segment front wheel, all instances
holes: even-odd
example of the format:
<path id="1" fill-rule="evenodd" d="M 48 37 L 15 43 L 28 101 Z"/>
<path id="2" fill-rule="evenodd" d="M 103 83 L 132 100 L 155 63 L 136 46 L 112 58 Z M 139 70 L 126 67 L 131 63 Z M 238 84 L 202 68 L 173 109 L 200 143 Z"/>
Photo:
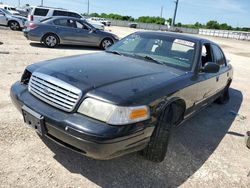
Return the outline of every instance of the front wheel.
<path id="1" fill-rule="evenodd" d="M 140 154 L 146 158 L 148 160 L 155 162 L 162 162 L 164 159 L 166 154 L 169 141 L 170 134 L 171 134 L 174 123 L 173 122 L 173 108 L 170 106 L 168 106 L 162 113 L 159 118 L 158 121 L 158 122 L 153 133 L 151 137 L 151 139 L 148 145 L 144 150 L 140 151 Z"/>
<path id="2" fill-rule="evenodd" d="M 48 34 L 44 37 L 43 38 L 43 43 L 44 43 L 46 47 L 52 48 L 56 47 L 59 43 L 59 41 L 58 37 L 54 34 Z"/>
<path id="3" fill-rule="evenodd" d="M 114 43 L 112 39 L 108 38 L 104 39 L 101 43 L 101 46 L 100 44 L 101 49 L 105 50 L 112 45 L 114 44 L 112 43 Z"/>
<path id="4" fill-rule="evenodd" d="M 20 24 L 16 21 L 10 21 L 9 24 L 10 29 L 16 31 L 16 30 L 20 30 L 21 28 L 20 29 Z"/>

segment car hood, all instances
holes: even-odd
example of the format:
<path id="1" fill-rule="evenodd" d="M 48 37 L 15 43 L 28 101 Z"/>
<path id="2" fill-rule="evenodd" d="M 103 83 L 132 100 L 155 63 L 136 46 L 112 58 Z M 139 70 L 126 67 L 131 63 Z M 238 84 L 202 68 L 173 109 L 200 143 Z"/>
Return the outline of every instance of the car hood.
<path id="1" fill-rule="evenodd" d="M 158 74 L 161 75 L 161 79 L 168 80 L 178 76 L 185 73 L 183 71 L 172 68 L 165 66 L 152 63 L 149 61 L 145 61 L 138 59 L 112 54 L 105 52 L 96 53 L 85 55 L 81 55 L 62 58 L 47 61 L 34 64 L 28 67 L 28 70 L 37 72 L 45 74 L 54 77 L 72 85 L 82 90 L 83 93 L 87 93 L 88 91 L 112 85 L 114 85 L 119 88 L 119 83 L 130 82 L 134 80 L 144 80 L 152 77 L 156 78 Z M 160 81 L 156 79 L 150 80 L 157 83 Z M 126 87 L 130 87 L 128 84 Z"/>

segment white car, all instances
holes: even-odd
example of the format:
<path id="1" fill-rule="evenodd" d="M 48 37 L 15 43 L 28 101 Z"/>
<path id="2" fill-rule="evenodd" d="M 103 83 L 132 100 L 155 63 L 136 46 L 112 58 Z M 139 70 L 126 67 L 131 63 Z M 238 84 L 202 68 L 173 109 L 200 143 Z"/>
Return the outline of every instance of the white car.
<path id="1" fill-rule="evenodd" d="M 89 20 L 101 23 L 102 24 L 105 26 L 110 26 L 111 24 L 112 23 L 104 18 L 94 17 L 92 17 L 87 19 Z"/>
<path id="2" fill-rule="evenodd" d="M 16 9 L 15 7 L 7 5 L 1 4 L 0 3 L 0 8 L 7 10 L 9 12 L 14 15 L 20 15 L 20 14 Z"/>
<path id="3" fill-rule="evenodd" d="M 100 22 L 89 19 L 85 19 L 87 22 L 96 28 L 102 30 L 106 29 L 105 28 L 104 24 L 103 24 Z"/>
<path id="4" fill-rule="evenodd" d="M 28 20 L 24 17 L 20 16 L 11 14 L 10 12 L 2 8 L 0 8 L 0 25 L 3 26 L 10 27 L 11 30 L 22 30 L 20 29 L 24 28 L 25 22 Z"/>
<path id="5" fill-rule="evenodd" d="M 29 12 L 28 17 L 28 21 L 31 22 L 40 22 L 40 21 L 50 17 L 59 16 L 66 16 L 71 17 L 84 19 L 85 20 L 82 16 L 75 12 L 64 9 L 49 7 L 39 6 L 35 6 L 37 7 L 32 7 Z M 87 22 L 96 28 L 102 30 L 104 30 L 104 25 L 100 23 L 88 20 L 86 20 Z"/>

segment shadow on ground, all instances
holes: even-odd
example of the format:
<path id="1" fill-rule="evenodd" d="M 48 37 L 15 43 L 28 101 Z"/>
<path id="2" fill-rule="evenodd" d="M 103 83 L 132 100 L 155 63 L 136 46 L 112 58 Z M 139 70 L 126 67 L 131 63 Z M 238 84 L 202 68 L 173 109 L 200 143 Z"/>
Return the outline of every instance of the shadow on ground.
<path id="1" fill-rule="evenodd" d="M 230 89 L 231 97 L 231 101 L 225 105 L 221 105 L 213 104 L 196 115 L 174 131 L 170 142 L 167 155 L 165 161 L 159 164 L 144 160 L 141 156 L 134 154 L 127 155 L 122 157 L 107 161 L 99 161 L 88 158 L 57 145 L 46 139 L 43 140 L 45 143 L 55 154 L 54 158 L 68 170 L 73 173 L 81 174 L 83 176 L 101 187 L 175 187 L 179 186 L 184 182 L 200 168 L 214 151 L 227 133 L 235 118 L 236 117 L 229 112 L 231 111 L 238 112 L 243 99 L 242 93 L 239 91 L 234 89 Z M 235 136 L 241 136 L 236 134 L 235 134 Z"/>
<path id="2" fill-rule="evenodd" d="M 100 48 L 96 47 L 90 47 L 78 45 L 59 45 L 53 49 L 72 50 L 84 50 L 99 51 L 103 51 Z M 33 47 L 45 48 L 49 49 L 49 48 L 45 46 L 45 45 L 41 43 L 36 43 L 32 42 L 29 44 Z"/>

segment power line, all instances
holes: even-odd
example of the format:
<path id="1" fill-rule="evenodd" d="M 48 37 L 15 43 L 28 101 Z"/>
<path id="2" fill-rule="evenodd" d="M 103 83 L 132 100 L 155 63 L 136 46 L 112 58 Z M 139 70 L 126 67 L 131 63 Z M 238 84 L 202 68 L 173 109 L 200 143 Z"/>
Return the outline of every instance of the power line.
<path id="1" fill-rule="evenodd" d="M 179 0 L 177 0 L 175 1 L 176 5 L 175 8 L 174 15 L 172 23 L 172 26 L 175 26 L 176 17 L 178 6 Z"/>

